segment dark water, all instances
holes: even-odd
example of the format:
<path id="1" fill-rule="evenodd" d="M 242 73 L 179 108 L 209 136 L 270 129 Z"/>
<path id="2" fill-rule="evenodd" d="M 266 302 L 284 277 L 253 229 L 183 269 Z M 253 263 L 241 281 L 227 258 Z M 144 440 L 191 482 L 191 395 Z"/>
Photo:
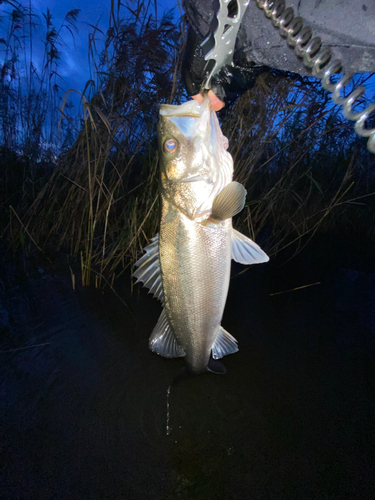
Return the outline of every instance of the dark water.
<path id="1" fill-rule="evenodd" d="M 312 252 L 280 268 L 277 263 L 255 267 L 235 277 L 244 268 L 235 266 L 223 326 L 239 340 L 240 352 L 224 359 L 227 376 L 206 375 L 183 381 L 172 389 L 170 400 L 170 435 L 166 436 L 166 391 L 172 380 L 183 364 L 182 360 L 165 360 L 148 351 L 148 337 L 161 311 L 159 303 L 143 292 L 131 295 L 129 279 L 116 287 L 128 308 L 109 290 L 102 292 L 72 289 L 69 276 L 45 274 L 2 292 L 2 330 L 0 355 L 2 499 L 325 499 L 374 498 L 375 464 L 374 458 L 375 430 L 375 269 L 324 264 Z M 319 281 L 319 285 L 279 295 L 269 294 Z M 47 342 L 45 346 L 23 349 L 18 348 Z"/>

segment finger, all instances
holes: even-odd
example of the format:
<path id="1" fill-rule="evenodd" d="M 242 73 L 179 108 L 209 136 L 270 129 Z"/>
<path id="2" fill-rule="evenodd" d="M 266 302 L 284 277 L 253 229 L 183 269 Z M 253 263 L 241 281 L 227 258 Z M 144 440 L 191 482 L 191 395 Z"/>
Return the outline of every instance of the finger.
<path id="1" fill-rule="evenodd" d="M 211 104 L 212 108 L 214 111 L 218 111 L 222 109 L 225 105 L 225 103 L 220 100 L 214 93 L 212 90 L 209 90 L 208 94 Z"/>
<path id="2" fill-rule="evenodd" d="M 200 104 L 201 104 L 203 100 L 203 96 L 201 94 L 197 94 L 191 97 L 198 102 Z"/>

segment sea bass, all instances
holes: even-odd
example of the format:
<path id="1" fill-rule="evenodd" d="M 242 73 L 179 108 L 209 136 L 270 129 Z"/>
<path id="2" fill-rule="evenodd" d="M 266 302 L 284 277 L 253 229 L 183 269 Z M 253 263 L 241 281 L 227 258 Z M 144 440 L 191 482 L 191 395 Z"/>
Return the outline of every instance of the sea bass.
<path id="1" fill-rule="evenodd" d="M 233 160 L 227 149 L 228 142 L 221 131 L 216 114 L 211 108 L 209 100 L 206 96 L 201 105 L 195 100 L 179 105 L 161 105 L 158 130 L 160 165 L 160 185 L 161 211 L 160 232 L 145 249 L 146 253 L 136 264 L 138 268 L 134 275 L 162 302 L 163 310 L 149 340 L 149 346 L 152 351 L 165 357 L 184 357 L 189 373 L 196 374 L 207 372 L 225 373 L 225 367 L 215 360 L 238 350 L 236 339 L 221 327 L 221 323 L 229 286 L 231 259 L 246 265 L 269 261 L 268 256 L 250 239 L 233 229 L 232 217 L 241 211 L 245 203 L 246 191 L 242 185 L 233 181 Z"/>

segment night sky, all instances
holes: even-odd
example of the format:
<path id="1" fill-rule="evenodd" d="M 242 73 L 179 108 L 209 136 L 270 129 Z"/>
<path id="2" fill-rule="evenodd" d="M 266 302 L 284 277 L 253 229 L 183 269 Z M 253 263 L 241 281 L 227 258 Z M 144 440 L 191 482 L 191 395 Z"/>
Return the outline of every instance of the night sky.
<path id="1" fill-rule="evenodd" d="M 42 38 L 45 31 L 43 14 L 48 8 L 52 14 L 52 20 L 56 28 L 59 28 L 62 23 L 67 12 L 74 9 L 80 9 L 77 25 L 78 32 L 75 35 L 75 42 L 67 30 L 63 30 L 62 36 L 67 46 L 60 47 L 62 54 L 59 66 L 59 74 L 65 79 L 59 83 L 64 91 L 70 88 L 81 91 L 89 78 L 88 51 L 88 37 L 92 29 L 89 24 L 96 25 L 105 32 L 108 26 L 111 1 L 107 0 L 102 1 L 98 0 L 66 0 L 62 2 L 58 0 L 32 0 L 34 11 L 38 16 L 37 22 L 39 25 L 34 36 Z M 177 0 L 157 0 L 158 14 L 158 18 L 165 11 L 173 8 L 178 16 Z M 97 40 L 100 41 L 100 33 L 97 33 Z M 126 11 L 124 7 L 122 7 L 125 16 Z M 100 42 L 97 47 L 100 51 Z M 42 43 L 39 50 L 43 49 Z M 151 6 L 155 3 L 152 1 Z"/>

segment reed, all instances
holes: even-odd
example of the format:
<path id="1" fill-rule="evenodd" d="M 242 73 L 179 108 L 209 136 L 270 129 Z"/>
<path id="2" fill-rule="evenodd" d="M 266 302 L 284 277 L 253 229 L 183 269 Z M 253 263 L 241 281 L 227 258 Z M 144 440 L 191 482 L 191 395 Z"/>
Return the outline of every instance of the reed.
<path id="1" fill-rule="evenodd" d="M 93 76 L 80 95 L 82 119 L 74 144 L 60 155 L 51 176 L 18 211 L 14 212 L 9 238 L 15 245 L 19 244 L 20 234 L 47 255 L 64 250 L 81 263 L 82 284 L 100 286 L 110 283 L 137 260 L 145 244 L 157 233 L 159 219 L 157 129 L 159 105 L 164 102 L 179 104 L 187 98 L 181 81 L 180 72 L 185 40 L 185 26 L 182 18 L 177 26 L 170 13 L 158 18 L 150 3 L 134 2 L 121 6 L 112 2 L 109 24 L 103 54 L 95 53 L 97 28 L 91 33 L 89 51 Z M 366 212 L 367 218 L 374 223 L 374 207 L 375 178 L 367 175 L 374 166 L 374 161 L 366 151 L 364 142 L 354 136 L 351 126 L 342 117 L 313 79 L 279 75 L 269 72 L 258 78 L 256 85 L 220 114 L 223 131 L 229 138 L 229 149 L 234 159 L 235 179 L 246 186 L 248 193 L 245 209 L 234 221 L 237 228 L 257 240 L 271 256 L 289 247 L 298 253 L 317 231 L 343 226 L 347 216 L 364 228 L 360 213 Z M 66 112 L 66 104 L 73 90 L 69 90 L 61 106 L 62 122 L 67 130 L 76 126 Z M 371 228 L 366 237 L 375 238 Z"/>
<path id="2" fill-rule="evenodd" d="M 179 29 L 172 23 L 170 13 L 157 20 L 150 17 L 147 9 L 140 4 L 137 9 L 129 10 L 129 17 L 125 20 L 120 19 L 118 11 L 111 10 L 111 24 L 105 44 L 105 58 L 94 64 L 96 74 L 102 74 L 98 88 L 93 81 L 86 85 L 85 93 L 81 94 L 83 125 L 74 146 L 60 160 L 51 178 L 32 203 L 25 216 L 26 224 L 38 242 L 42 241 L 45 252 L 66 249 L 73 255 L 80 258 L 83 286 L 92 283 L 93 269 L 99 272 L 94 281 L 99 287 L 104 274 L 111 279 L 115 272 L 117 276 L 134 260 L 139 249 L 150 233 L 157 230 L 158 199 L 157 146 L 156 129 L 160 102 L 168 102 L 174 98 L 181 101 L 182 94 L 179 71 L 181 55 L 174 47 L 182 47 L 183 29 Z M 94 57 L 95 38 L 90 37 L 90 55 Z"/>
<path id="3" fill-rule="evenodd" d="M 31 2 L 23 3 L 16 0 L 5 0 L 1 3 L 4 8 L 1 21 L 0 54 L 0 142 L 3 147 L 28 157 L 33 164 L 43 159 L 52 159 L 61 152 L 68 131 L 64 126 L 60 133 L 56 134 L 59 116 L 58 108 L 61 106 L 62 94 L 60 83 L 63 79 L 60 73 L 59 65 L 62 55 L 61 48 L 66 44 L 64 39 L 65 31 L 74 39 L 79 9 L 74 9 L 68 12 L 60 26 L 55 26 L 52 15 L 48 8 L 43 15 L 43 19 L 39 19 L 32 10 Z M 44 33 L 44 39 L 36 39 L 35 31 L 39 32 L 39 36 Z"/>

